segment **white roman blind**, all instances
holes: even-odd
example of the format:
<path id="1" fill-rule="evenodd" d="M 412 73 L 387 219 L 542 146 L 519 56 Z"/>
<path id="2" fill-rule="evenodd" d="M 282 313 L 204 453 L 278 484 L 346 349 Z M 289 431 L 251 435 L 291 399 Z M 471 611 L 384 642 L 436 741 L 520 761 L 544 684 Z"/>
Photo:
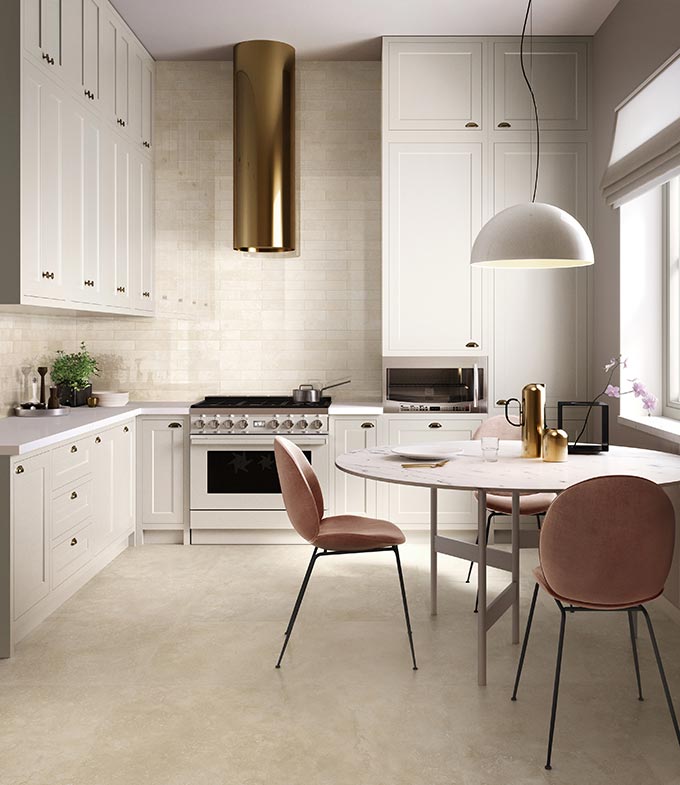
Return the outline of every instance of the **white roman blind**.
<path id="1" fill-rule="evenodd" d="M 610 161 L 602 183 L 604 197 L 610 205 L 617 206 L 637 196 L 648 189 L 668 180 L 680 171 L 680 51 L 678 51 L 648 78 L 636 91 L 617 107 L 614 136 Z"/>

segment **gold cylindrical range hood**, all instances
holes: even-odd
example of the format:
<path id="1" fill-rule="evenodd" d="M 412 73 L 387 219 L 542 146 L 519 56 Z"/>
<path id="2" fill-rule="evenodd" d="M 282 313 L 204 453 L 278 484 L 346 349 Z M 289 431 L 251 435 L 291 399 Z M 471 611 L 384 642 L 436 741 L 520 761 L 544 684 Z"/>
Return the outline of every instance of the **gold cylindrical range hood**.
<path id="1" fill-rule="evenodd" d="M 250 252 L 294 252 L 296 243 L 295 174 L 295 49 L 282 42 L 254 40 L 236 44 L 234 51 L 234 250 Z"/>

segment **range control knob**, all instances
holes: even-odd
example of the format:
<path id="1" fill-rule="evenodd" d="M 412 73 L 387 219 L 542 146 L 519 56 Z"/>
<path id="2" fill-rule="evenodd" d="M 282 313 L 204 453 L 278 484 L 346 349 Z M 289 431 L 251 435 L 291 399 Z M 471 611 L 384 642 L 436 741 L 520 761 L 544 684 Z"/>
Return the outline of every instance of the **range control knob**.
<path id="1" fill-rule="evenodd" d="M 205 426 L 205 421 L 202 419 L 198 419 L 194 421 L 194 426 L 197 428 L 202 430 Z"/>
<path id="2" fill-rule="evenodd" d="M 311 428 L 315 430 L 319 430 L 324 427 L 323 426 L 323 422 L 319 419 L 315 419 L 311 424 Z"/>
<path id="3" fill-rule="evenodd" d="M 289 430 L 294 427 L 294 423 L 292 419 L 288 418 L 287 418 L 279 425 L 283 429 Z"/>
<path id="4" fill-rule="evenodd" d="M 225 429 L 232 429 L 234 426 L 233 420 L 229 419 L 222 422 L 222 427 Z"/>
<path id="5" fill-rule="evenodd" d="M 275 430 L 279 428 L 279 423 L 277 420 L 273 419 L 269 421 L 268 420 L 267 427 L 268 429 Z"/>
<path id="6" fill-rule="evenodd" d="M 218 429 L 220 424 L 218 419 L 212 419 L 209 423 L 209 427 L 213 429 Z"/>
<path id="7" fill-rule="evenodd" d="M 306 419 L 302 419 L 298 421 L 297 426 L 301 429 L 306 429 L 309 424 Z"/>
<path id="8" fill-rule="evenodd" d="M 236 428 L 240 430 L 245 430 L 248 426 L 248 422 L 246 419 L 242 419 L 236 422 Z"/>

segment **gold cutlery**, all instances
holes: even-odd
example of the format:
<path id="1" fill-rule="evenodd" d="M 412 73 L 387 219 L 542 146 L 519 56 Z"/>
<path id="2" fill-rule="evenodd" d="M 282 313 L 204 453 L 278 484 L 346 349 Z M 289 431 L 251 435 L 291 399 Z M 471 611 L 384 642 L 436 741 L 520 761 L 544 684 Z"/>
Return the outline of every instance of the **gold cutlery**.
<path id="1" fill-rule="evenodd" d="M 449 462 L 447 458 L 438 462 L 430 463 L 410 463 L 402 464 L 401 467 L 406 469 L 421 468 L 438 468 L 443 466 Z"/>

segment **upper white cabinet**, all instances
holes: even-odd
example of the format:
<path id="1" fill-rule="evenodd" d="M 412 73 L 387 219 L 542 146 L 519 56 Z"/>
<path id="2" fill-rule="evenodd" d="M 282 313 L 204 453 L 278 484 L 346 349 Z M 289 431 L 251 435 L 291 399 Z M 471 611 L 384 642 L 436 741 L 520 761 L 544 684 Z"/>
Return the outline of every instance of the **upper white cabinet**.
<path id="1" fill-rule="evenodd" d="M 473 39 L 461 39 L 455 40 L 434 38 L 400 39 L 385 39 L 385 52 L 388 62 L 387 83 L 382 86 L 387 90 L 389 130 L 448 130 L 468 128 L 480 128 L 482 124 L 482 41 Z"/>
<path id="2" fill-rule="evenodd" d="M 15 235 L 6 237 L 7 258 L 0 272 L 0 300 L 2 304 L 65 308 L 121 314 L 153 313 L 153 161 L 151 156 L 154 62 L 107 0 L 16 0 L 22 14 L 8 17 L 7 24 L 21 23 L 23 54 L 18 64 L 15 51 L 3 50 L 0 54 L 5 78 L 21 89 L 8 90 L 7 115 L 21 115 L 19 134 L 8 136 L 0 156 L 6 163 L 2 170 L 11 173 L 14 161 L 20 160 L 19 171 L 2 179 L 7 203 L 20 202 L 20 222 L 5 221 Z"/>
<path id="3" fill-rule="evenodd" d="M 529 72 L 539 111 L 540 123 L 542 130 L 582 130 L 587 128 L 587 61 L 588 49 L 585 41 L 568 39 L 534 39 L 524 50 L 525 67 Z M 494 92 L 494 127 L 498 129 L 512 128 L 518 130 L 533 129 L 535 121 L 531 99 L 521 71 L 518 39 L 495 42 L 493 46 Z"/>
<path id="4" fill-rule="evenodd" d="M 547 384 L 547 404 L 553 406 L 559 400 L 578 400 L 587 395 L 588 268 L 549 270 L 496 270 L 494 274 L 494 336 L 491 363 L 492 402 L 499 398 L 517 397 L 526 383 L 541 382 Z M 588 218 L 587 143 L 542 143 L 537 201 L 551 203 L 569 212 L 586 226 Z M 527 143 L 495 144 L 494 151 L 495 185 L 493 211 L 497 212 L 514 204 L 530 200 L 535 161 L 535 150 Z"/>
<path id="5" fill-rule="evenodd" d="M 454 353 L 463 350 L 470 341 L 479 344 L 481 340 L 481 271 L 472 271 L 469 262 L 470 247 L 481 226 L 482 208 L 482 145 L 478 143 L 439 143 L 415 142 L 388 144 L 385 191 L 387 206 L 385 230 L 387 263 L 384 272 L 387 308 L 384 314 L 384 354 Z"/>

